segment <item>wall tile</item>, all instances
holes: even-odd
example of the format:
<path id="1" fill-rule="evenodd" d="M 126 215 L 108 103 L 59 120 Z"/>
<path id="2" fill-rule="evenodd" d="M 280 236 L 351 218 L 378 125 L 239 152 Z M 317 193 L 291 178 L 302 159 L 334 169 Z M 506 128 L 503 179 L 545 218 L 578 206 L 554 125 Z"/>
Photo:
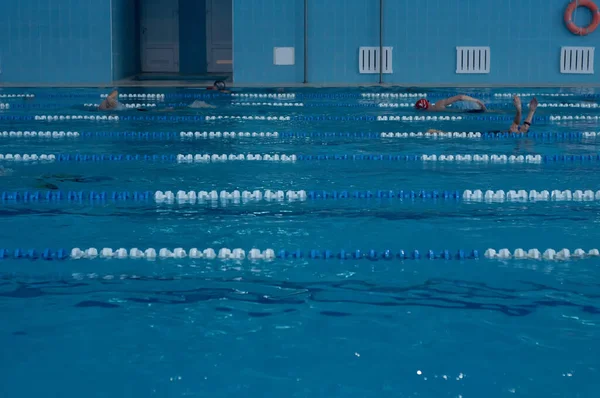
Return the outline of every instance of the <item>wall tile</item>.
<path id="1" fill-rule="evenodd" d="M 233 0 L 234 26 L 233 30 L 234 42 L 234 80 L 239 83 L 291 83 L 303 81 L 304 43 L 303 23 L 304 19 L 304 0 Z M 273 47 L 295 47 L 295 65 L 283 66 L 277 66 L 273 64 Z"/>
<path id="2" fill-rule="evenodd" d="M 102 83 L 111 82 L 110 0 L 84 0 L 76 2 L 69 0 L 40 1 L 36 0 L 3 0 L 0 16 L 0 25 L 4 25 L 5 33 L 0 35 L 0 49 L 2 73 L 0 77 L 0 82 L 15 83 Z M 81 62 L 73 62 L 72 53 L 79 54 Z M 90 23 L 91 19 L 96 22 L 96 26 Z M 83 45 L 79 44 L 82 40 L 86 41 Z"/>

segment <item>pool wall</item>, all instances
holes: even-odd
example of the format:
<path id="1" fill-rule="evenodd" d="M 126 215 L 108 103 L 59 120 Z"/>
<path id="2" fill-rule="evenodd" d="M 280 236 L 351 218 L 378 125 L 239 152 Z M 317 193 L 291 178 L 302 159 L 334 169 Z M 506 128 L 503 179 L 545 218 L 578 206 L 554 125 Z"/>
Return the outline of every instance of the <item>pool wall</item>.
<path id="1" fill-rule="evenodd" d="M 2 4 L 0 15 L 0 83 L 88 83 L 93 84 L 111 81 L 111 2 L 104 0 L 54 0 L 50 1 L 28 0 L 4 0 Z"/>
<path id="2" fill-rule="evenodd" d="M 585 37 L 575 36 L 567 30 L 562 17 L 569 1 L 564 0 L 530 0 L 526 1 L 496 0 L 429 0 L 425 1 L 383 0 L 383 46 L 393 46 L 393 73 L 384 75 L 385 83 L 466 85 L 473 84 L 552 84 L 597 83 L 594 75 L 561 74 L 559 67 L 561 46 L 595 46 L 600 38 L 600 29 Z M 304 0 L 234 0 L 234 78 L 237 83 L 299 83 L 303 81 L 304 23 Z M 329 0 L 325 1 L 309 1 L 308 14 L 308 82 L 313 83 L 342 83 L 354 84 L 375 83 L 379 81 L 379 74 L 360 74 L 358 70 L 358 51 L 360 46 L 379 46 L 379 0 Z M 491 46 L 491 66 L 489 74 L 456 74 L 456 46 Z M 295 48 L 296 62 L 294 66 L 273 66 L 273 47 L 290 46 Z M 575 21 L 580 25 L 587 25 L 590 20 L 589 12 L 582 8 L 576 10 Z"/>
<path id="3" fill-rule="evenodd" d="M 418 2 L 403 0 L 383 0 L 382 45 L 393 47 L 392 73 L 383 75 L 383 83 L 410 85 L 557 85 L 598 84 L 595 74 L 561 74 L 559 65 L 561 46 L 594 46 L 600 37 L 600 29 L 583 38 L 568 31 L 562 19 L 568 0 L 430 0 Z M 301 84 L 305 81 L 315 84 L 374 84 L 379 82 L 379 74 L 360 74 L 358 70 L 359 46 L 380 46 L 380 0 L 308 0 L 306 76 L 304 65 L 304 40 L 305 0 L 232 0 L 233 4 L 233 43 L 234 81 L 238 84 Z M 139 0 L 54 0 L 45 3 L 37 0 L 12 0 L 3 2 L 3 11 L 0 15 L 0 84 L 74 84 L 87 85 L 108 84 L 140 72 Z M 206 72 L 206 0 L 180 0 L 179 34 L 180 70 L 181 74 L 200 74 Z M 490 74 L 456 74 L 456 46 L 490 46 Z M 274 66 L 274 47 L 294 47 L 294 65 Z M 588 10 L 579 7 L 573 16 L 577 25 L 587 25 L 591 19 Z"/>

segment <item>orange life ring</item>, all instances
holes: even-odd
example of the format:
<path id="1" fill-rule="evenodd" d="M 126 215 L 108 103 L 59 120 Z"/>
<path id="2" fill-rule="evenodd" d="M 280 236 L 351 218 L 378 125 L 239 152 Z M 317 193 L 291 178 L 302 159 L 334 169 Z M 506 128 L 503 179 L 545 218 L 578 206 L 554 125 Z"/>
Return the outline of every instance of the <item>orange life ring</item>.
<path id="1" fill-rule="evenodd" d="M 593 32 L 600 24 L 600 11 L 597 5 L 593 1 L 589 0 L 572 0 L 569 4 L 565 12 L 564 17 L 565 22 L 569 31 L 576 35 L 583 36 Z M 575 9 L 580 6 L 585 7 L 589 9 L 593 13 L 593 18 L 591 24 L 586 27 L 580 27 L 575 24 L 572 19 L 572 16 Z"/>

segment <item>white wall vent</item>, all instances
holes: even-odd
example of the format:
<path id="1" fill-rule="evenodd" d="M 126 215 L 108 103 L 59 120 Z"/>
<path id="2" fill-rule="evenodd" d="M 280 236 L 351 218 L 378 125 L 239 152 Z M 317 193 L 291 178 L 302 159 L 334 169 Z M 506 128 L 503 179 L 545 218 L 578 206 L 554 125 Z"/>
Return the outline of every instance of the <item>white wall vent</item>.
<path id="1" fill-rule="evenodd" d="M 560 72 L 563 74 L 594 74 L 594 47 L 561 47 Z"/>
<path id="2" fill-rule="evenodd" d="M 392 53 L 393 47 L 383 47 L 383 56 L 380 60 L 380 47 L 359 47 L 359 72 L 362 74 L 371 74 L 380 73 L 380 61 L 382 61 L 383 67 L 382 72 L 385 74 L 389 74 L 393 73 L 392 68 Z"/>
<path id="3" fill-rule="evenodd" d="M 456 74 L 486 74 L 490 73 L 490 47 L 456 47 L 457 53 L 457 61 Z"/>
<path id="4" fill-rule="evenodd" d="M 274 65 L 295 65 L 295 47 L 274 47 Z"/>

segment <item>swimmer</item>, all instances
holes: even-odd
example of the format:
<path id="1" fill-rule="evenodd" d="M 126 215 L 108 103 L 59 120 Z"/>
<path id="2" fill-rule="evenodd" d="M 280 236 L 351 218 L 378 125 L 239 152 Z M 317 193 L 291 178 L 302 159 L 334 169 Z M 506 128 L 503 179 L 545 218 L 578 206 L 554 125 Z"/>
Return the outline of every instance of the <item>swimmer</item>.
<path id="1" fill-rule="evenodd" d="M 113 110 L 118 109 L 121 105 L 118 100 L 118 94 L 119 96 L 118 90 L 113 90 L 107 97 L 98 107 L 99 110 Z"/>
<path id="2" fill-rule="evenodd" d="M 204 101 L 199 100 L 195 100 L 195 101 L 187 107 L 195 109 L 200 108 L 216 108 L 216 106 L 211 105 L 207 103 Z"/>
<path id="3" fill-rule="evenodd" d="M 467 102 L 476 104 L 479 108 L 476 109 L 466 110 L 467 112 L 478 113 L 487 111 L 485 104 L 481 101 L 475 98 L 465 95 L 458 95 L 449 98 L 438 101 L 432 105 L 426 98 L 419 99 L 415 104 L 415 108 L 418 110 L 437 111 L 442 111 L 446 110 L 449 105 L 459 102 Z"/>
<path id="4" fill-rule="evenodd" d="M 513 102 L 516 111 L 514 119 L 509 131 L 513 133 L 528 133 L 529 129 L 538 105 L 537 98 L 533 97 L 529 104 L 529 111 L 527 116 L 522 126 L 520 124 L 522 113 L 522 106 L 520 97 L 516 94 L 513 98 Z"/>
<path id="5" fill-rule="evenodd" d="M 0 176 L 7 176 L 12 174 L 13 170 L 9 168 L 5 168 L 2 166 L 0 166 Z"/>
<path id="6" fill-rule="evenodd" d="M 538 105 L 538 101 L 534 96 L 529 104 L 529 112 L 523 124 L 524 125 L 520 125 L 522 114 L 522 107 L 521 100 L 519 96 L 515 95 L 513 98 L 513 102 L 516 111 L 514 119 L 512 124 L 509 129 L 509 132 L 514 133 L 527 133 L 531 126 L 532 121 Z M 444 131 L 434 129 L 430 129 L 426 132 L 431 133 L 444 133 Z M 504 131 L 497 130 L 489 132 L 496 133 L 501 133 Z"/>
<path id="7" fill-rule="evenodd" d="M 224 81 L 218 80 L 219 81 L 215 81 L 213 85 L 206 88 L 206 90 L 213 90 L 218 91 L 222 93 L 230 93 L 232 92 L 226 89 L 226 85 Z"/>

